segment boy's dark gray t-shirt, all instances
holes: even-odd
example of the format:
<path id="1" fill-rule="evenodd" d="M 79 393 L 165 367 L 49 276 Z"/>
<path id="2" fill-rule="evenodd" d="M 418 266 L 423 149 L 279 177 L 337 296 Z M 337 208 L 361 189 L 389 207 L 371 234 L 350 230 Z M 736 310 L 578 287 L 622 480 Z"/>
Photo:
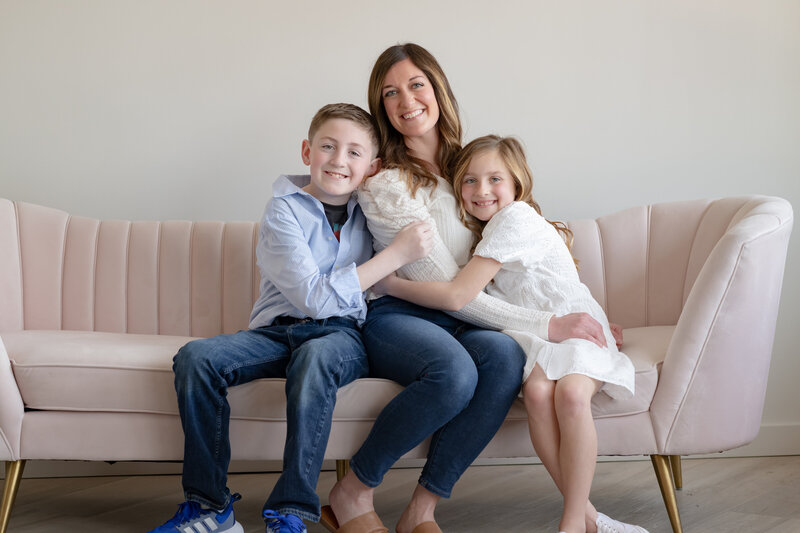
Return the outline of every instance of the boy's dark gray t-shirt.
<path id="1" fill-rule="evenodd" d="M 340 235 L 341 229 L 348 219 L 347 204 L 337 205 L 328 204 L 324 202 L 321 202 L 324 208 L 325 214 L 330 225 L 337 240 L 340 240 Z"/>

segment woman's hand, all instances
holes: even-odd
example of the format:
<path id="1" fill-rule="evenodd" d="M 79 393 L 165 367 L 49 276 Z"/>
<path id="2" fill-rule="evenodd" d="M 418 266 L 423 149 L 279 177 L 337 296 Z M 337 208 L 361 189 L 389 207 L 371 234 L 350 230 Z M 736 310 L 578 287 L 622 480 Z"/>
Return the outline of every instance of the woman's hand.
<path id="1" fill-rule="evenodd" d="M 403 258 L 403 264 L 411 263 L 428 255 L 433 246 L 433 232 L 430 225 L 426 222 L 418 220 L 410 223 L 403 227 L 395 236 L 389 247 L 392 247 Z"/>
<path id="2" fill-rule="evenodd" d="M 609 323 L 610 329 L 614 338 L 616 342 L 617 348 L 621 348 L 623 341 L 623 329 L 620 325 L 613 323 Z"/>
<path id="3" fill-rule="evenodd" d="M 559 317 L 552 317 L 549 322 L 548 327 L 548 337 L 551 342 L 561 342 L 570 338 L 578 338 L 588 340 L 596 344 L 601 347 L 607 347 L 603 329 L 599 322 L 590 315 L 586 313 L 572 313 Z"/>

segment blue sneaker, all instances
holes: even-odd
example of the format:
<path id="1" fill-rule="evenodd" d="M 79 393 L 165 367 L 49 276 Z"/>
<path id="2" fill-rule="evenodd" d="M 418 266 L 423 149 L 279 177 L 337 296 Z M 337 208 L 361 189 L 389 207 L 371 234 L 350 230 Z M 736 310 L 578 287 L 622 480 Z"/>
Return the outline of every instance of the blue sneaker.
<path id="1" fill-rule="evenodd" d="M 307 531 L 302 520 L 297 516 L 293 514 L 289 514 L 283 515 L 275 511 L 269 510 L 265 510 L 263 515 L 266 520 L 266 533 L 306 533 Z"/>
<path id="2" fill-rule="evenodd" d="M 244 531 L 241 525 L 235 520 L 233 510 L 233 503 L 241 499 L 240 494 L 232 494 L 230 502 L 222 512 L 218 513 L 213 510 L 203 509 L 198 503 L 189 501 L 182 503 L 174 517 L 162 525 L 150 531 L 150 533 L 243 533 Z"/>

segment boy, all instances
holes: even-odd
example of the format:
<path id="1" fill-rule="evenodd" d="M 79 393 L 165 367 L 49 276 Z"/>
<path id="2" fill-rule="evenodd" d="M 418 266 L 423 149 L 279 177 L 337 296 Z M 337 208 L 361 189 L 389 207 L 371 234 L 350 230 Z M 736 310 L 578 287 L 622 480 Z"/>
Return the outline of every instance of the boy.
<path id="1" fill-rule="evenodd" d="M 281 176 L 276 182 L 262 220 L 256 258 L 261 273 L 260 296 L 254 306 L 248 331 L 189 342 L 174 357 L 175 383 L 185 440 L 182 484 L 186 500 L 172 519 L 150 532 L 242 533 L 242 526 L 234 518 L 232 506 L 241 496 L 229 492 L 226 483 L 230 452 L 228 431 L 230 411 L 226 398 L 227 388 L 261 378 L 286 377 L 287 433 L 282 473 L 263 509 L 267 533 L 305 533 L 302 519 L 319 521 L 320 503 L 315 490 L 327 442 L 338 388 L 367 375 L 369 369 L 359 329 L 367 313 L 363 291 L 399 267 L 426 255 L 432 243 L 429 226 L 419 223 L 409 224 L 386 249 L 372 258 L 372 241 L 353 193 L 365 177 L 379 170 L 377 129 L 369 113 L 351 104 L 330 104 L 317 111 L 301 150 L 303 162 L 310 167 L 310 176 Z"/>

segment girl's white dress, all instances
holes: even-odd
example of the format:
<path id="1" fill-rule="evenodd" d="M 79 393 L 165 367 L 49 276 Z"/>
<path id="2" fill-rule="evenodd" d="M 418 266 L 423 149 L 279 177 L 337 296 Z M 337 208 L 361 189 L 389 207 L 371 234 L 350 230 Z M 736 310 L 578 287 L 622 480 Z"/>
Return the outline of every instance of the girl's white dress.
<path id="1" fill-rule="evenodd" d="M 474 254 L 500 261 L 503 265 L 485 291 L 514 305 L 552 312 L 558 316 L 576 312 L 587 312 L 602 324 L 608 347 L 602 348 L 587 340 L 571 339 L 558 343 L 549 342 L 527 331 L 503 330 L 519 343 L 527 355 L 523 381 L 529 376 L 535 364 L 539 364 L 549 379 L 556 380 L 574 372 L 605 382 L 601 389 L 613 398 L 631 397 L 634 391 L 634 366 L 624 353 L 618 351 L 605 314 L 588 289 L 580 280 L 573 260 L 563 240 L 553 226 L 526 203 L 514 202 L 496 213 L 486 224 Z"/>

